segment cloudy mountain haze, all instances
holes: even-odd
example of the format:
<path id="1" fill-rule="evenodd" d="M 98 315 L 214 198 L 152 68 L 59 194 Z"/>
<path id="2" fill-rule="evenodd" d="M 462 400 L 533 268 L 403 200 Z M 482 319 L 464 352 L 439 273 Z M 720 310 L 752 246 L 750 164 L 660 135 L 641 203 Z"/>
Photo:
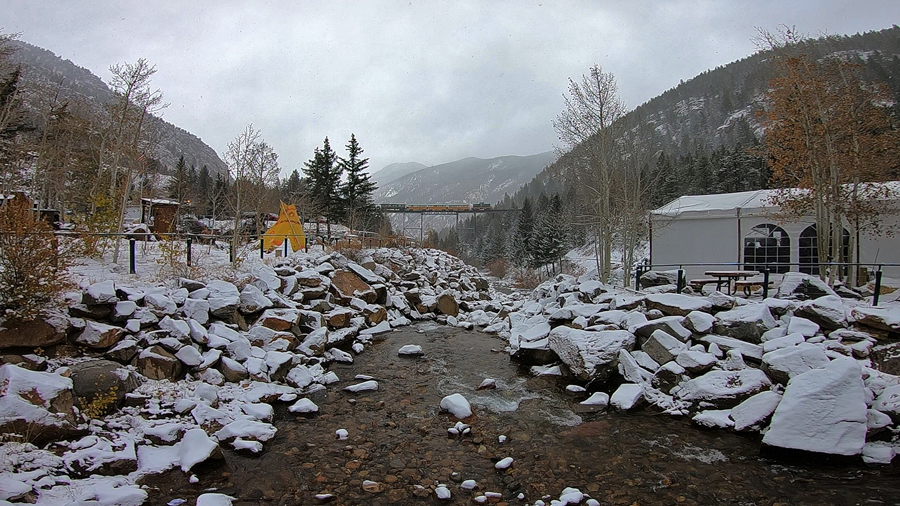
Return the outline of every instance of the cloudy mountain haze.
<path id="1" fill-rule="evenodd" d="M 20 33 L 24 41 L 43 47 L 96 73 L 108 83 L 110 65 L 145 58 L 158 67 L 153 83 L 171 104 L 163 118 L 203 138 L 220 154 L 245 125 L 253 123 L 278 153 L 283 169 L 300 168 L 326 135 L 341 148 L 354 132 L 374 168 L 409 159 L 431 166 L 470 156 L 485 158 L 552 150 L 557 143 L 551 121 L 561 109 L 568 78 L 581 76 L 595 62 L 617 76 L 620 94 L 631 108 L 700 73 L 752 53 L 755 27 L 772 28 L 784 23 L 809 32 L 851 33 L 882 28 L 891 20 L 900 19 L 900 5 L 892 1 L 764 2 L 742 3 L 702 1 L 537 3 L 533 2 L 407 2 L 369 3 L 349 2 L 309 3 L 152 2 L 134 3 L 3 0 L 3 31 Z"/>

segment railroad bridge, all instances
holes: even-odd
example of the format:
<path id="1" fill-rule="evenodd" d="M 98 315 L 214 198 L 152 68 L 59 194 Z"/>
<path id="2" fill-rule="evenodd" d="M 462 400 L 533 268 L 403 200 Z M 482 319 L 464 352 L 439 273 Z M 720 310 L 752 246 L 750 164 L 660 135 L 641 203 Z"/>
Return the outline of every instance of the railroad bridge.
<path id="1" fill-rule="evenodd" d="M 415 204 L 389 203 L 375 204 L 384 214 L 403 214 L 402 232 L 405 237 L 407 230 L 414 231 L 418 230 L 421 244 L 424 239 L 424 215 L 456 215 L 456 227 L 459 231 L 459 214 L 473 214 L 476 219 L 472 220 L 477 234 L 477 213 L 506 212 L 515 211 L 511 209 L 495 209 L 489 204 L 482 202 L 474 204 Z M 407 225 L 406 214 L 419 214 L 419 227 Z"/>

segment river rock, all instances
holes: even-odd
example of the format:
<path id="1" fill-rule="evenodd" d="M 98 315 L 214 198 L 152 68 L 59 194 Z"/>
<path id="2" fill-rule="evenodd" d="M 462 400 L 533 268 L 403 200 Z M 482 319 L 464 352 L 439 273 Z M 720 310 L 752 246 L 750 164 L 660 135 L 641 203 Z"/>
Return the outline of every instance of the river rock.
<path id="1" fill-rule="evenodd" d="M 442 314 L 456 317 L 459 313 L 459 305 L 454 296 L 448 292 L 443 292 L 437 299 L 437 310 Z"/>
<path id="2" fill-rule="evenodd" d="M 75 398 L 71 379 L 52 373 L 32 371 L 10 364 L 5 364 L 0 367 L 0 383 L 3 393 L 0 397 L 0 433 L 29 434 L 36 444 L 70 438 L 78 433 L 75 423 L 75 414 L 73 409 Z"/>
<path id="3" fill-rule="evenodd" d="M 755 344 L 760 343 L 762 334 L 776 326 L 776 322 L 767 306 L 763 304 L 753 303 L 716 314 L 717 320 L 714 326 L 715 333 Z"/>
<path id="4" fill-rule="evenodd" d="M 859 364 L 852 358 L 846 357 L 834 360 L 821 369 L 813 369 L 796 376 L 788 383 L 782 399 L 774 413 L 770 426 L 763 439 L 764 445 L 820 453 L 851 456 L 860 454 L 865 443 L 867 415 L 866 397 Z"/>
<path id="5" fill-rule="evenodd" d="M 619 386 L 610 398 L 610 405 L 617 409 L 625 411 L 630 410 L 638 406 L 644 400 L 644 390 L 642 385 L 626 383 Z"/>
<path id="6" fill-rule="evenodd" d="M 757 362 L 761 360 L 763 353 L 763 347 L 759 345 L 736 339 L 729 337 L 711 334 L 711 335 L 702 336 L 699 340 L 711 346 L 714 344 L 718 348 L 726 353 L 731 350 L 737 350 L 744 357 Z"/>
<path id="7" fill-rule="evenodd" d="M 457 418 L 462 419 L 470 417 L 473 413 L 470 405 L 466 398 L 460 394 L 456 393 L 444 397 L 439 404 L 442 411 L 447 411 Z"/>
<path id="8" fill-rule="evenodd" d="M 146 295 L 144 299 L 147 307 L 159 317 L 176 314 L 177 309 L 177 305 L 173 299 L 161 293 L 152 293 Z"/>
<path id="9" fill-rule="evenodd" d="M 713 328 L 716 318 L 712 315 L 708 313 L 699 311 L 692 311 L 686 315 L 682 323 L 683 326 L 689 330 L 697 333 L 704 334 L 710 332 Z"/>
<path id="10" fill-rule="evenodd" d="M 366 301 L 366 303 L 374 303 L 377 297 L 377 295 L 370 285 L 364 281 L 359 276 L 348 270 L 336 270 L 333 274 L 330 289 L 336 298 L 340 300 L 342 304 L 347 304 L 351 298 L 358 297 Z"/>
<path id="11" fill-rule="evenodd" d="M 82 303 L 90 305 L 113 304 L 119 300 L 116 293 L 116 289 L 113 279 L 92 284 L 83 292 Z"/>
<path id="12" fill-rule="evenodd" d="M 673 337 L 684 343 L 690 339 L 692 335 L 691 331 L 686 328 L 682 325 L 683 317 L 679 316 L 668 316 L 649 321 L 638 323 L 629 327 L 629 331 L 636 335 L 638 346 L 642 347 L 644 342 L 657 330 L 661 330 Z"/>
<path id="13" fill-rule="evenodd" d="M 635 337 L 632 333 L 623 330 L 595 331 L 580 330 L 562 326 L 554 329 L 548 335 L 549 348 L 567 365 L 574 376 L 582 381 L 586 381 L 597 378 L 605 381 L 615 369 L 616 363 L 620 350 L 630 350 L 634 348 Z"/>
<path id="14" fill-rule="evenodd" d="M 678 354 L 675 360 L 677 364 L 681 366 L 689 373 L 693 375 L 704 373 L 713 367 L 717 362 L 717 358 L 713 355 L 704 351 L 694 350 L 687 350 Z"/>
<path id="15" fill-rule="evenodd" d="M 240 297 L 239 311 L 245 314 L 255 313 L 269 308 L 273 306 L 273 302 L 267 297 L 263 293 L 259 288 L 252 284 L 247 284 L 240 293 Z"/>
<path id="16" fill-rule="evenodd" d="M 652 378 L 651 382 L 654 387 L 665 393 L 669 393 L 676 385 L 687 379 L 686 370 L 675 362 L 667 362 L 662 365 L 655 373 Z"/>

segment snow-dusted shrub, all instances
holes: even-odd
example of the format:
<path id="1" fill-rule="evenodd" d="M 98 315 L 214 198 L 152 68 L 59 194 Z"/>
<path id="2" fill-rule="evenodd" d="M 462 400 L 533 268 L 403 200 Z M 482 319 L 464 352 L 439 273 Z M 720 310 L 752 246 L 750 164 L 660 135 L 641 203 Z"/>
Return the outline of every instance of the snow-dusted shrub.
<path id="1" fill-rule="evenodd" d="M 7 205 L 0 207 L 0 315 L 12 320 L 27 321 L 37 318 L 64 299 L 63 295 L 70 287 L 66 273 L 72 257 L 65 249 L 59 247 L 59 239 L 53 235 L 50 225 L 36 218 L 32 210 L 27 206 Z"/>

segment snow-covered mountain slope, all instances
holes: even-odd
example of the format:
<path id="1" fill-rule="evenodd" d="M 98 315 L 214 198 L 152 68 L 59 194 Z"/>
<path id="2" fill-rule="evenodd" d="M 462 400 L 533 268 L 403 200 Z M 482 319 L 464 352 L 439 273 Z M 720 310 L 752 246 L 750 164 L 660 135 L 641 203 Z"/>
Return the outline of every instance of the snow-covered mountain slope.
<path id="1" fill-rule="evenodd" d="M 371 179 L 380 187 L 385 185 L 411 173 L 428 167 L 426 165 L 416 162 L 407 162 L 405 163 L 395 163 L 388 165 L 371 175 Z"/>
<path id="2" fill-rule="evenodd" d="M 505 193 L 512 194 L 555 160 L 556 156 L 553 151 L 527 156 L 506 156 L 489 159 L 483 159 L 471 157 L 448 163 L 421 169 L 382 185 L 375 193 L 375 202 L 408 203 L 476 203 L 481 202 L 494 203 L 502 199 Z"/>

